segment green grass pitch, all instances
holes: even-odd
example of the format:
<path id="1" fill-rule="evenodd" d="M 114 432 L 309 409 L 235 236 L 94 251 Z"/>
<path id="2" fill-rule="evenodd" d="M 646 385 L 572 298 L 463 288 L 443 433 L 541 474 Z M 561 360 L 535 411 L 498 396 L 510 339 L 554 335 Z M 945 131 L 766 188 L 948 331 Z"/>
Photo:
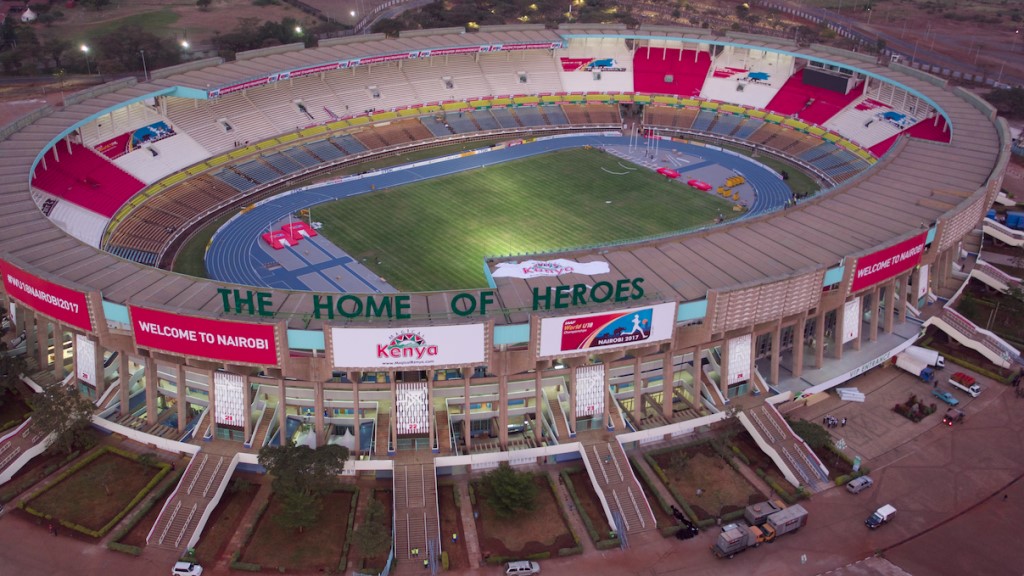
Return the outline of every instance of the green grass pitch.
<path id="1" fill-rule="evenodd" d="M 730 203 L 712 194 L 701 192 L 598 150 L 582 148 L 549 153 L 345 199 L 313 208 L 313 219 L 325 224 L 320 232 L 398 289 L 406 292 L 484 287 L 483 259 L 488 256 L 534 253 L 638 238 L 710 224 L 718 214 L 733 215 Z"/>

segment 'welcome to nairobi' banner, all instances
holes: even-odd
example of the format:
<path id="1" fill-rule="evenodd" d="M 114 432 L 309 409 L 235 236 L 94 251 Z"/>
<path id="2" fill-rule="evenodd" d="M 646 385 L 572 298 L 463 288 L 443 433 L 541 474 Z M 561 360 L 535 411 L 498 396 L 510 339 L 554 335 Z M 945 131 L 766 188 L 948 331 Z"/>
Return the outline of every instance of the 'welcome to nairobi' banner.
<path id="1" fill-rule="evenodd" d="M 140 148 L 144 143 L 152 143 L 175 135 L 176 133 L 166 122 L 160 121 L 129 132 L 124 133 L 114 138 L 101 143 L 95 146 L 96 150 L 109 158 L 114 159 Z"/>

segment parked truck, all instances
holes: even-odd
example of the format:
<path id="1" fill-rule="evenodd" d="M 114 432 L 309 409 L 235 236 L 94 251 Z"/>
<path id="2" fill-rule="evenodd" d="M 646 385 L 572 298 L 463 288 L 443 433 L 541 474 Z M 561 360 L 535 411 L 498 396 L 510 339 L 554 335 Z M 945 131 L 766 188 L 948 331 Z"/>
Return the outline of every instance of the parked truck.
<path id="1" fill-rule="evenodd" d="M 885 523 L 889 522 L 896 514 L 896 509 L 892 505 L 886 504 L 878 509 L 865 520 L 865 525 L 871 529 L 875 529 Z"/>
<path id="2" fill-rule="evenodd" d="M 742 522 L 726 525 L 711 549 L 717 558 L 732 558 L 738 553 L 752 547 L 757 547 L 763 542 L 773 542 L 778 536 L 795 531 L 806 524 L 808 513 L 801 505 L 794 505 L 780 510 L 774 502 L 768 502 L 757 505 L 748 506 L 744 513 L 745 519 L 764 519 L 762 524 Z M 764 513 L 773 508 L 777 510 L 768 514 Z M 756 507 L 762 507 L 756 511 L 751 509 Z"/>
<path id="3" fill-rule="evenodd" d="M 973 377 L 962 372 L 956 372 L 950 377 L 949 382 L 952 386 L 967 393 L 972 397 L 975 398 L 979 396 L 981 392 L 981 388 Z"/>
<path id="4" fill-rule="evenodd" d="M 944 368 L 945 360 L 943 356 L 937 351 L 917 346 L 910 346 L 905 351 L 905 353 L 912 355 L 924 361 L 930 366 L 940 369 Z"/>
<path id="5" fill-rule="evenodd" d="M 934 380 L 934 370 L 928 365 L 926 361 L 910 353 L 904 352 L 897 355 L 895 365 L 900 368 L 920 378 L 923 382 L 930 383 Z"/>

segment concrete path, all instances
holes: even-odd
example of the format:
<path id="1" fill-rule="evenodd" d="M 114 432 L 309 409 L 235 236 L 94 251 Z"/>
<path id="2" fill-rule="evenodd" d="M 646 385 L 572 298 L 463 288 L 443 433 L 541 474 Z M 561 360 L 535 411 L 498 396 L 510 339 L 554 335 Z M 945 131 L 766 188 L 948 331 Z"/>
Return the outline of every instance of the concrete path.
<path id="1" fill-rule="evenodd" d="M 457 477 L 455 484 L 459 498 L 459 508 L 461 516 L 463 531 L 463 536 L 471 568 L 475 569 L 479 568 L 481 556 L 472 503 L 469 494 L 469 476 L 464 475 Z"/>

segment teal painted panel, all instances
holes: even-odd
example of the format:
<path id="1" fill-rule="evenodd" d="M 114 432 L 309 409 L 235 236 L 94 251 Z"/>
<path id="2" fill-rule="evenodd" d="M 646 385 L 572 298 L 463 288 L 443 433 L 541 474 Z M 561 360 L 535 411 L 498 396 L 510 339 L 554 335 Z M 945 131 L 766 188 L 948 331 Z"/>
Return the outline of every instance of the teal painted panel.
<path id="1" fill-rule="evenodd" d="M 307 330 L 297 330 L 289 329 L 287 332 L 287 340 L 289 349 L 308 350 L 316 350 L 321 351 L 325 350 L 325 339 L 323 331 Z"/>
<path id="2" fill-rule="evenodd" d="M 935 237 L 937 228 L 934 226 L 929 229 L 926 239 L 926 244 L 931 244 L 933 241 Z"/>
<path id="3" fill-rule="evenodd" d="M 845 266 L 838 266 L 838 267 L 830 269 L 826 272 L 823 282 L 823 286 L 829 286 L 841 282 L 845 271 Z"/>
<path id="4" fill-rule="evenodd" d="M 528 343 L 530 338 L 530 323 L 524 324 L 500 326 L 495 326 L 494 331 L 494 346 L 523 344 Z"/>
<path id="5" fill-rule="evenodd" d="M 130 323 L 127 306 L 121 304 L 105 301 L 102 302 L 104 315 L 107 321 L 128 324 Z"/>
<path id="6" fill-rule="evenodd" d="M 677 322 L 683 322 L 701 319 L 707 316 L 707 300 L 698 301 L 683 303 L 679 305 L 677 315 Z"/>

